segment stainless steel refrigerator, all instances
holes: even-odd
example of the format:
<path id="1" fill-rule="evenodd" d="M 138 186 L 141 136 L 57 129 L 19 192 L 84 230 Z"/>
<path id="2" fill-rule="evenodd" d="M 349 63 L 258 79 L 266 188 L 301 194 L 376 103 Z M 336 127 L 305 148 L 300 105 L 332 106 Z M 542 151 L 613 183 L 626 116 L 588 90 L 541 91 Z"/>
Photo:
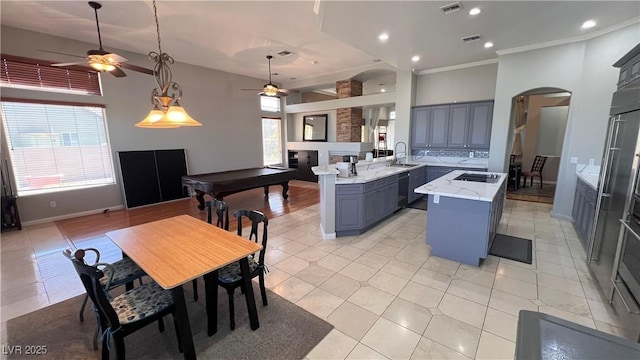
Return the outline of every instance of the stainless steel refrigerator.
<path id="1" fill-rule="evenodd" d="M 640 162 L 640 81 L 636 81 L 634 85 L 624 86 L 614 93 L 610 114 L 608 130 L 598 187 L 598 196 L 596 204 L 596 213 L 587 253 L 587 262 L 604 295 L 612 304 L 617 317 L 623 324 L 625 336 L 636 341 L 640 340 L 640 262 L 640 177 L 638 173 Z"/>

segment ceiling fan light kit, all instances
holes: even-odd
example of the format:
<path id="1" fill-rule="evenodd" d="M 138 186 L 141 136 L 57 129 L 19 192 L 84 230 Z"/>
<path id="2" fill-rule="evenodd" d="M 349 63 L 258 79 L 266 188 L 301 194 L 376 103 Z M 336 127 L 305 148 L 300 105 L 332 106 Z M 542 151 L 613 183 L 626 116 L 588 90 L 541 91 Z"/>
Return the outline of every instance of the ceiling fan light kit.
<path id="1" fill-rule="evenodd" d="M 179 102 L 182 98 L 182 90 L 179 84 L 172 80 L 172 74 L 169 64 L 174 64 L 174 59 L 166 53 L 162 52 L 158 18 L 157 13 L 156 1 L 153 0 L 153 7 L 157 33 L 158 46 L 159 52 L 151 51 L 148 56 L 156 63 L 154 67 L 153 72 L 158 87 L 153 89 L 151 95 L 151 103 L 155 106 L 144 119 L 135 125 L 136 127 L 147 128 L 174 128 L 184 126 L 202 126 L 202 124 L 192 118 L 184 109 Z"/>

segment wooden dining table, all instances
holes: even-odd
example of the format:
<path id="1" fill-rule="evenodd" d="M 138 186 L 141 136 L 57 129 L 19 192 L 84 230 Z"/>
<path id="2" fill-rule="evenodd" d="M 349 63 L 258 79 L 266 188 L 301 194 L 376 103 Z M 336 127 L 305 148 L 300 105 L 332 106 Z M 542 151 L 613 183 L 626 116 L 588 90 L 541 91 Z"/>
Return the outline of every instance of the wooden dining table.
<path id="1" fill-rule="evenodd" d="M 175 305 L 175 313 L 177 324 L 183 347 L 185 359 L 196 359 L 195 349 L 182 285 L 203 275 L 205 283 L 207 322 L 207 332 L 210 337 L 217 332 L 217 287 L 218 269 L 238 260 L 245 283 L 245 295 L 252 331 L 260 327 L 249 271 L 247 256 L 262 249 L 262 245 L 188 215 L 182 215 L 169 218 L 109 232 L 105 235 L 110 239 L 157 283 L 163 288 L 170 291 Z"/>

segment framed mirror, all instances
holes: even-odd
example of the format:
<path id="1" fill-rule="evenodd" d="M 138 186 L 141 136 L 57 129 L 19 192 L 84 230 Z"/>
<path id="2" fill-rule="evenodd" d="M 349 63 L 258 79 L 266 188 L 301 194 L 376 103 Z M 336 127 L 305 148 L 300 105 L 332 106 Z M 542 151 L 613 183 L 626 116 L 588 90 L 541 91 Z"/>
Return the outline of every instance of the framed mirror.
<path id="1" fill-rule="evenodd" d="M 307 115 L 303 117 L 303 141 L 312 141 L 327 142 L 327 128 L 328 114 L 320 114 L 318 115 Z"/>

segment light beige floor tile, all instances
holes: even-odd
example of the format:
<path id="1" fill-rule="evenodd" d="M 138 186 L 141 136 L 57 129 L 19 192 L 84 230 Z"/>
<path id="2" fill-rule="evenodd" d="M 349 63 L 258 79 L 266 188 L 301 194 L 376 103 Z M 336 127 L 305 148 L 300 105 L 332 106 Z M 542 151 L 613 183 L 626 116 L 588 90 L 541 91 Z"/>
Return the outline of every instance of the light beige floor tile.
<path id="1" fill-rule="evenodd" d="M 489 303 L 489 307 L 502 311 L 503 311 L 515 316 L 518 316 L 520 310 L 525 310 L 538 311 L 538 307 L 529 300 L 507 293 L 496 290 L 492 290 L 491 297 Z"/>
<path id="2" fill-rule="evenodd" d="M 13 303 L 5 305 L 3 304 L 0 308 L 0 317 L 4 323 L 9 320 L 45 307 L 49 305 L 49 300 L 47 295 L 42 293 L 26 299 L 17 301 Z"/>
<path id="3" fill-rule="evenodd" d="M 2 290 L 0 304 L 7 305 L 36 296 L 40 294 L 47 294 L 43 282 L 39 282 L 32 283 L 17 287 L 13 287 Z"/>
<path id="4" fill-rule="evenodd" d="M 575 267 L 569 267 L 556 264 L 537 259 L 537 273 L 544 273 L 562 277 L 572 280 L 578 281 L 579 279 L 578 274 Z"/>
<path id="5" fill-rule="evenodd" d="M 346 266 L 352 262 L 348 259 L 332 254 L 330 254 L 318 261 L 317 264 L 337 273 Z"/>
<path id="6" fill-rule="evenodd" d="M 365 265 L 377 269 L 381 269 L 389 262 L 389 258 L 373 253 L 369 252 L 365 252 L 359 257 L 354 262 Z"/>
<path id="7" fill-rule="evenodd" d="M 369 284 L 374 287 L 389 293 L 393 295 L 397 295 L 404 287 L 408 282 L 408 280 L 399 277 L 382 271 L 379 271 L 371 277 L 368 281 Z"/>
<path id="8" fill-rule="evenodd" d="M 296 302 L 314 289 L 315 287 L 312 285 L 294 277 L 290 277 L 279 284 L 272 288 L 272 291 L 286 299 L 292 302 Z"/>
<path id="9" fill-rule="evenodd" d="M 634 335 L 633 332 L 627 329 L 596 320 L 595 323 L 596 329 L 610 334 L 616 336 L 621 337 L 628 338 L 632 339 Z"/>
<path id="10" fill-rule="evenodd" d="M 409 282 L 401 292 L 398 296 L 401 298 L 422 306 L 426 308 L 432 308 L 437 307 L 441 300 L 444 294 L 444 292 L 413 282 Z"/>
<path id="11" fill-rule="evenodd" d="M 394 257 L 401 249 L 400 248 L 379 243 L 367 251 L 373 253 L 390 258 Z"/>
<path id="12" fill-rule="evenodd" d="M 316 288 L 296 302 L 297 305 L 319 317 L 325 319 L 337 308 L 346 300 L 344 300 L 321 289 Z"/>
<path id="13" fill-rule="evenodd" d="M 340 253 L 338 255 L 347 259 L 351 260 L 355 260 L 365 253 L 365 251 L 352 246 L 344 246 L 338 250 L 336 251 Z"/>
<path id="14" fill-rule="evenodd" d="M 445 294 L 437 307 L 443 314 L 464 322 L 478 328 L 482 328 L 484 321 L 487 307 L 465 299 L 449 294 Z"/>
<path id="15" fill-rule="evenodd" d="M 478 269 L 478 268 L 463 264 L 459 268 L 456 273 L 457 278 L 488 287 L 492 287 L 494 280 L 494 274 Z"/>
<path id="16" fill-rule="evenodd" d="M 349 355 L 346 359 L 359 360 L 384 360 L 388 358 L 361 343 L 359 343 Z"/>
<path id="17" fill-rule="evenodd" d="M 292 276 L 285 272 L 274 267 L 270 267 L 269 272 L 265 276 L 265 287 L 271 289 L 285 280 Z"/>
<path id="18" fill-rule="evenodd" d="M 479 269 L 485 271 L 490 272 L 494 274 L 496 273 L 498 266 L 500 262 L 500 258 L 492 255 L 488 255 L 487 258 L 482 260 Z"/>
<path id="19" fill-rule="evenodd" d="M 323 267 L 313 264 L 300 271 L 295 274 L 295 277 L 315 286 L 318 286 L 331 277 L 335 275 L 335 272 L 329 270 Z"/>
<path id="20" fill-rule="evenodd" d="M 461 353 L 469 357 L 474 357 L 476 352 L 480 337 L 481 330 L 475 327 L 445 315 L 437 315 L 432 318 L 424 334 L 424 336 L 431 340 L 443 345 L 451 349 Z"/>
<path id="21" fill-rule="evenodd" d="M 431 340 L 425 337 L 422 337 L 415 350 L 411 357 L 412 360 L 460 360 L 471 359 L 465 356 Z"/>
<path id="22" fill-rule="evenodd" d="M 394 295 L 392 295 L 383 291 L 370 286 L 365 286 L 358 289 L 348 300 L 353 303 L 377 315 L 381 315 L 395 298 Z"/>
<path id="23" fill-rule="evenodd" d="M 560 310 L 567 311 L 583 317 L 591 317 L 591 313 L 586 298 L 577 296 L 564 292 L 540 286 L 538 287 L 539 294 L 539 299 L 547 305 L 551 306 Z"/>
<path id="24" fill-rule="evenodd" d="M 535 285 L 537 284 L 536 276 L 536 272 L 531 270 L 516 266 L 511 265 L 506 263 L 500 263 L 497 268 L 497 275 L 504 276 L 515 279 Z"/>
<path id="25" fill-rule="evenodd" d="M 566 256 L 558 254 L 548 252 L 544 251 L 536 251 L 536 259 L 540 260 L 553 263 L 559 265 L 570 267 L 575 266 L 572 256 Z"/>
<path id="26" fill-rule="evenodd" d="M 403 327 L 383 318 L 379 318 L 377 321 L 361 340 L 362 343 L 387 357 L 394 359 L 409 359 L 415 348 L 420 340 L 421 336 Z"/>
<path id="27" fill-rule="evenodd" d="M 552 245 L 544 243 L 537 243 L 536 246 L 536 250 L 544 251 L 548 252 L 562 255 L 567 256 L 572 256 L 571 252 L 567 246 L 556 245 Z"/>
<path id="28" fill-rule="evenodd" d="M 577 296 L 584 297 L 584 292 L 583 292 L 581 283 L 578 281 L 571 280 L 556 276 L 544 273 L 540 273 L 538 276 L 538 285 L 541 286 L 561 291 Z"/>
<path id="29" fill-rule="evenodd" d="M 503 276 L 496 275 L 494 284 L 493 289 L 499 290 L 505 292 L 518 296 L 529 299 L 534 299 L 538 298 L 537 289 L 536 285 L 521 281 L 511 278 Z"/>
<path id="30" fill-rule="evenodd" d="M 308 246 L 310 245 L 305 244 L 295 241 L 291 241 L 279 246 L 278 249 L 291 255 L 294 255 L 310 247 Z"/>
<path id="31" fill-rule="evenodd" d="M 435 256 L 430 256 L 425 262 L 422 267 L 430 270 L 442 273 L 448 275 L 455 275 L 459 268 L 461 263 L 450 260 L 442 258 Z"/>
<path id="32" fill-rule="evenodd" d="M 431 313 L 428 309 L 408 301 L 397 297 L 389 306 L 382 315 L 384 318 L 415 332 L 419 334 L 423 333 L 432 317 Z"/>
<path id="33" fill-rule="evenodd" d="M 518 318 L 519 317 L 508 314 L 504 312 L 489 308 L 486 315 L 483 328 L 483 331 L 487 331 L 493 334 L 514 342 L 516 341 Z"/>
<path id="34" fill-rule="evenodd" d="M 388 235 L 387 237 L 383 238 L 380 242 L 380 244 L 394 247 L 400 249 L 402 249 L 410 243 L 413 240 L 394 237 L 394 235 Z"/>
<path id="35" fill-rule="evenodd" d="M 328 255 L 329 253 L 323 250 L 318 249 L 313 247 L 306 248 L 308 249 L 303 250 L 296 254 L 296 257 L 300 258 L 309 262 L 316 262 L 321 259 Z"/>
<path id="36" fill-rule="evenodd" d="M 360 281 L 366 281 L 370 279 L 378 270 L 368 266 L 358 263 L 352 262 L 341 270 L 338 272 L 341 274 L 349 277 L 355 280 Z"/>
<path id="37" fill-rule="evenodd" d="M 327 280 L 319 286 L 321 288 L 343 299 L 347 299 L 355 293 L 361 286 L 359 282 L 350 278 L 340 274 L 336 274 Z"/>
<path id="38" fill-rule="evenodd" d="M 379 316 L 363 308 L 348 301 L 344 301 L 341 305 L 330 314 L 327 319 L 337 329 L 354 339 L 360 340 L 377 320 Z"/>
<path id="39" fill-rule="evenodd" d="M 622 323 L 621 320 L 612 305 L 589 299 L 587 299 L 590 308 L 593 319 L 597 321 L 608 323 L 612 325 L 616 326 Z"/>
<path id="40" fill-rule="evenodd" d="M 0 275 L 2 282 L 2 289 L 10 289 L 24 286 L 38 282 L 42 280 L 37 262 L 28 262 L 23 264 L 14 266 L 7 270 L 2 271 Z"/>
<path id="41" fill-rule="evenodd" d="M 295 256 L 292 256 L 273 266 L 292 275 L 293 275 L 299 272 L 309 266 L 309 262 L 301 259 Z"/>
<path id="42" fill-rule="evenodd" d="M 515 352 L 515 343 L 494 335 L 485 331 L 483 331 L 481 335 L 476 356 L 476 360 L 496 360 L 501 359 L 510 360 L 514 358 Z"/>
<path id="43" fill-rule="evenodd" d="M 580 316 L 570 312 L 562 310 L 549 306 L 539 306 L 539 312 L 544 313 L 551 315 L 576 323 L 592 328 L 596 328 L 593 319 L 589 317 Z"/>
<path id="44" fill-rule="evenodd" d="M 460 297 L 486 306 L 489 301 L 491 293 L 491 289 L 490 288 L 463 280 L 456 279 L 451 282 L 446 292 Z"/>
<path id="45" fill-rule="evenodd" d="M 283 237 L 291 240 L 295 240 L 306 235 L 307 234 L 303 231 L 298 229 L 291 229 L 289 226 L 289 230 L 280 233 L 279 235 Z"/>
<path id="46" fill-rule="evenodd" d="M 311 360 L 316 359 L 322 360 L 331 359 L 343 359 L 347 357 L 355 347 L 358 342 L 352 338 L 341 332 L 339 330 L 333 329 L 318 345 L 307 354 L 307 358 Z"/>
<path id="47" fill-rule="evenodd" d="M 277 249 L 268 249 L 265 253 L 265 263 L 269 265 L 274 265 L 290 257 L 291 255 Z"/>
<path id="48" fill-rule="evenodd" d="M 405 248 L 395 255 L 395 259 L 403 262 L 411 264 L 417 266 L 422 266 L 426 260 L 429 256 L 429 252 L 425 250 L 421 252 L 416 252 L 412 250 L 408 250 Z"/>
<path id="49" fill-rule="evenodd" d="M 274 236 L 271 236 L 271 226 L 269 226 L 269 237 L 267 247 L 269 249 L 276 249 L 280 246 L 293 240 L 289 239 L 288 239 L 278 235 Z M 242 233 L 245 233 L 244 229 Z M 250 228 L 249 230 L 246 231 L 250 231 Z"/>
<path id="50" fill-rule="evenodd" d="M 389 261 L 382 269 L 382 270 L 400 277 L 407 279 L 411 279 L 419 268 L 418 266 L 406 263 L 394 259 Z"/>
<path id="51" fill-rule="evenodd" d="M 451 277 L 448 275 L 433 271 L 424 268 L 420 268 L 416 273 L 411 280 L 414 282 L 434 288 L 442 291 L 446 291 L 451 281 Z"/>

